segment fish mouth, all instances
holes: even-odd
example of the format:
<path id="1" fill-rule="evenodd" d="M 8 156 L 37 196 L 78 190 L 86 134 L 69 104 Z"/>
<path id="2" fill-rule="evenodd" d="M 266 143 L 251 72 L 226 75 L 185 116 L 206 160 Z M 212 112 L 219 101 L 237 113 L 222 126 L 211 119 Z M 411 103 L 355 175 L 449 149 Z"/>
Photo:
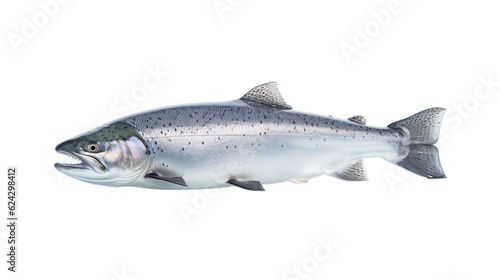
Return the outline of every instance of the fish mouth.
<path id="1" fill-rule="evenodd" d="M 56 149 L 56 152 L 65 156 L 64 158 L 65 162 L 58 162 L 54 164 L 55 168 L 59 170 L 86 170 L 93 171 L 99 173 L 105 173 L 106 167 L 95 157 L 88 155 L 73 153 L 67 151 L 61 150 Z"/>

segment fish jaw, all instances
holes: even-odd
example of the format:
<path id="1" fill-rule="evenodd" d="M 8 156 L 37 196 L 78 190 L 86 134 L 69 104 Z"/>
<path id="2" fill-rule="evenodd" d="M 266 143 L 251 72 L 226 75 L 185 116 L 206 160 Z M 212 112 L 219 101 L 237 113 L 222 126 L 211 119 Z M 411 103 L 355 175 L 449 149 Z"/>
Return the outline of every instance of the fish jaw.
<path id="1" fill-rule="evenodd" d="M 66 156 L 67 160 L 69 159 L 70 162 L 58 162 L 54 164 L 54 167 L 61 172 L 70 176 L 76 177 L 80 177 L 84 174 L 88 176 L 93 173 L 103 174 L 106 170 L 105 166 L 97 157 L 89 155 L 85 153 L 79 149 L 73 144 L 75 140 L 68 140 L 56 146 L 56 152 Z"/>

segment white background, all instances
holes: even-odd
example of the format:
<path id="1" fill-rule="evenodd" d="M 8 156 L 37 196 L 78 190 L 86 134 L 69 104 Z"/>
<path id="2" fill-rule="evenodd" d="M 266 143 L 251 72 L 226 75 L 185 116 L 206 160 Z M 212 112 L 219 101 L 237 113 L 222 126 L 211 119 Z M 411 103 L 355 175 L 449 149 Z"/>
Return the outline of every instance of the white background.
<path id="1" fill-rule="evenodd" d="M 500 279 L 500 193 L 498 181 L 498 131 L 500 92 L 498 82 L 488 90 L 480 80 L 500 81 L 499 6 L 493 1 L 378 1 L 219 1 L 74 1 L 49 7 L 49 17 L 39 1 L 3 1 L 0 5 L 0 66 L 2 175 L 10 164 L 18 167 L 19 192 L 18 274 L 7 272 L 6 219 L 0 228 L 0 279 L 381 279 L 437 279 L 441 280 Z M 132 188 L 111 188 L 84 183 L 58 173 L 54 168 L 56 144 L 102 123 L 131 113 L 173 104 L 237 99 L 256 84 L 277 80 L 283 96 L 296 109 L 344 118 L 363 113 L 371 125 L 383 126 L 429 107 L 440 106 L 448 109 L 439 148 L 447 180 L 429 180 L 407 173 L 381 159 L 366 160 L 369 182 L 345 182 L 323 176 L 302 185 L 284 183 L 266 186 L 267 192 L 251 192 L 236 188 L 225 188 L 215 192 L 191 191 L 162 191 Z M 142 82 L 155 67 L 170 75 L 160 78 L 154 89 L 137 94 Z M 6 187 L 2 190 L 1 216 L 6 217 Z M 392 11 L 381 27 L 374 17 Z M 358 30 L 369 28 L 370 37 L 363 43 Z M 346 56 L 340 46 L 357 47 L 356 53 Z M 326 239 L 336 244 L 329 252 L 320 246 Z M 38 25 L 30 32 L 27 21 Z"/>

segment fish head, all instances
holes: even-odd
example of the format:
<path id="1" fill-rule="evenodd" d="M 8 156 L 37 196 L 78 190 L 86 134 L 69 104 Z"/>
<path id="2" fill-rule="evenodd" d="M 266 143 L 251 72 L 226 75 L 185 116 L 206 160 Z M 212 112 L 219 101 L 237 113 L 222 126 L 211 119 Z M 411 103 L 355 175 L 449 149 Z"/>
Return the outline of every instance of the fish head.
<path id="1" fill-rule="evenodd" d="M 103 126 L 68 140 L 63 142 L 56 146 L 56 151 L 61 154 L 66 155 L 67 160 L 74 161 L 69 163 L 56 163 L 55 168 L 63 173 L 79 180 L 100 185 L 115 186 L 122 186 L 129 185 L 135 181 L 147 168 L 149 155 L 146 143 L 135 129 L 126 123 L 118 122 Z"/>

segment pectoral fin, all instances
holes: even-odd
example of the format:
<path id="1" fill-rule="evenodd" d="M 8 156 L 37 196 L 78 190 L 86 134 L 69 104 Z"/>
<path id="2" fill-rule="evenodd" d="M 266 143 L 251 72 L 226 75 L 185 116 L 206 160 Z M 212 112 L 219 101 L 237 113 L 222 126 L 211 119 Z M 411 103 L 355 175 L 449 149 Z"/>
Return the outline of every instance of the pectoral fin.
<path id="1" fill-rule="evenodd" d="M 257 191 L 265 191 L 265 190 L 262 185 L 259 181 L 241 181 L 234 179 L 230 179 L 227 183 L 232 185 L 240 187 L 248 190 Z"/>
<path id="2" fill-rule="evenodd" d="M 145 178 L 149 178 L 154 179 L 165 181 L 175 184 L 183 186 L 188 187 L 183 178 L 181 177 L 166 177 L 158 174 L 158 173 L 153 172 L 145 175 Z"/>

